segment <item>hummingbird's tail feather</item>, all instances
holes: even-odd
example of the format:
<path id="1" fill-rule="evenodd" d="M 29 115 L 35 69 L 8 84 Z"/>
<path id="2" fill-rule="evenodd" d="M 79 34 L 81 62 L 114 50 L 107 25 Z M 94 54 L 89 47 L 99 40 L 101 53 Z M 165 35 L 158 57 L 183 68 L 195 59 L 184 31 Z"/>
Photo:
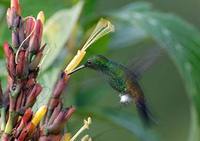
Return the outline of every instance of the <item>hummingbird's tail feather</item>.
<path id="1" fill-rule="evenodd" d="M 149 109 L 148 108 L 144 99 L 140 99 L 136 101 L 135 101 L 138 112 L 141 118 L 145 125 L 150 126 L 151 126 L 157 123 L 154 119 Z"/>

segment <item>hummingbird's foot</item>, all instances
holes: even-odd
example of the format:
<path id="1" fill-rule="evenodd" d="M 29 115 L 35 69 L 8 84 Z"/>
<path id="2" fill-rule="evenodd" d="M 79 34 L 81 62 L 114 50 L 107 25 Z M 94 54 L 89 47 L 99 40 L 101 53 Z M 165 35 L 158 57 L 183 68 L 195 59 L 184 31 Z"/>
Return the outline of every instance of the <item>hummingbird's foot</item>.
<path id="1" fill-rule="evenodd" d="M 130 104 L 132 101 L 132 97 L 128 94 L 123 94 L 125 95 L 120 94 L 119 97 L 120 95 L 120 103 L 126 105 Z"/>

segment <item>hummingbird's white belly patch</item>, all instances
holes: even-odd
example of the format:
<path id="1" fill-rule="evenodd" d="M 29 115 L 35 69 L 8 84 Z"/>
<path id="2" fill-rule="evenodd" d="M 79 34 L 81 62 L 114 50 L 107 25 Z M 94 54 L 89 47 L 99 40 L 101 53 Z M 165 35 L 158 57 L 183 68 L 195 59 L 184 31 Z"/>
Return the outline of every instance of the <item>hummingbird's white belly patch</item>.
<path id="1" fill-rule="evenodd" d="M 120 95 L 120 103 L 126 104 L 131 102 L 132 101 L 132 97 L 128 94 L 123 94 L 125 95 Z"/>

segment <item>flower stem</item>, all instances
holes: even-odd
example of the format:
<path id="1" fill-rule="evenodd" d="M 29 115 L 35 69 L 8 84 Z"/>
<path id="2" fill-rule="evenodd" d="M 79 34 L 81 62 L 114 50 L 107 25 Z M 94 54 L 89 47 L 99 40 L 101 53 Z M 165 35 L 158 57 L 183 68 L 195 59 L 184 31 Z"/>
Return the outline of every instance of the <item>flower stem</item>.
<path id="1" fill-rule="evenodd" d="M 7 108 L 3 107 L 1 109 L 1 131 L 4 131 L 5 130 L 6 122 L 6 109 Z"/>
<path id="2" fill-rule="evenodd" d="M 74 141 L 82 132 L 86 129 L 85 126 L 82 126 L 78 131 L 70 140 L 70 141 Z"/>
<path id="3" fill-rule="evenodd" d="M 7 134 L 11 134 L 13 128 L 14 120 L 16 116 L 16 112 L 14 111 L 9 111 L 9 116 L 8 121 L 5 128 L 5 133 Z"/>

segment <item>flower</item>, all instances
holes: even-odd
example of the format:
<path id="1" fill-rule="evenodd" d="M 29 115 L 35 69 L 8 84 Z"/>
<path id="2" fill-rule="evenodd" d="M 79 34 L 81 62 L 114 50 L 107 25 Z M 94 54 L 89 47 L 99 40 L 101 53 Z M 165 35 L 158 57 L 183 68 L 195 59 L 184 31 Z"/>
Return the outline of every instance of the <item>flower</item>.
<path id="1" fill-rule="evenodd" d="M 91 117 L 87 117 L 89 118 L 86 120 L 84 120 L 84 124 L 78 131 L 70 140 L 70 141 L 74 141 L 84 130 L 89 129 L 89 127 L 92 122 Z"/>
<path id="2" fill-rule="evenodd" d="M 65 69 L 65 73 L 70 74 L 80 63 L 83 59 L 86 53 L 86 50 L 96 41 L 100 38 L 104 36 L 109 33 L 114 31 L 114 26 L 110 23 L 111 22 L 107 20 L 102 18 L 98 23 L 96 27 L 84 45 L 80 51 L 79 49 L 77 53 Z"/>
<path id="3" fill-rule="evenodd" d="M 41 120 L 45 115 L 47 111 L 47 106 L 43 106 L 39 108 L 39 109 L 33 117 L 31 121 L 32 124 L 36 127 L 39 123 Z"/>
<path id="4" fill-rule="evenodd" d="M 39 12 L 37 19 L 31 16 L 23 18 L 21 14 L 21 10 L 19 0 L 11 0 L 11 4 L 7 11 L 7 22 L 8 26 L 12 33 L 12 43 L 5 42 L 3 46 L 4 52 L 6 59 L 7 68 L 8 74 L 8 79 L 7 88 L 2 98 L 1 102 L 2 106 L 1 113 L 2 113 L 1 118 L 2 122 L 1 126 L 1 130 L 3 134 L 2 139 L 3 140 L 14 138 L 11 136 L 14 135 L 16 139 L 20 138 L 22 140 L 30 135 L 24 130 L 29 129 L 30 133 L 34 132 L 38 125 L 41 119 L 45 114 L 47 108 L 43 107 L 39 110 L 33 118 L 32 123 L 30 120 L 32 115 L 32 111 L 31 109 L 35 102 L 37 97 L 42 91 L 42 87 L 37 81 L 37 77 L 39 69 L 39 64 L 43 55 L 45 45 L 41 45 L 43 26 L 44 21 L 45 17 L 43 12 Z M 24 125 L 27 124 L 27 126 Z"/>
<path id="5" fill-rule="evenodd" d="M 87 48 L 98 39 L 110 32 L 113 31 L 113 26 L 108 20 L 101 19 L 91 36 L 81 50 L 80 49 L 66 68 L 65 71 L 61 71 L 57 81 L 54 86 L 48 104 L 40 107 L 36 113 L 34 113 L 32 108 L 35 103 L 38 96 L 42 91 L 42 85 L 37 80 L 38 74 L 40 70 L 39 66 L 43 57 L 43 54 L 46 44 L 42 44 L 43 27 L 45 19 L 44 12 L 40 11 L 37 16 L 37 18 L 30 16 L 26 17 L 22 17 L 21 12 L 21 8 L 19 0 L 11 0 L 11 4 L 7 11 L 7 22 L 8 26 L 11 31 L 12 41 L 11 43 L 5 42 L 3 46 L 6 61 L 8 76 L 7 87 L 3 95 L 3 92 L 0 84 L 0 94 L 1 116 L 1 129 L 2 133 L 1 140 L 3 141 L 12 140 L 25 141 L 33 138 L 40 141 L 45 141 L 47 140 L 52 141 L 56 140 L 60 141 L 61 139 L 73 141 L 80 133 L 89 128 L 91 121 L 90 117 L 86 120 L 84 120 L 84 124 L 76 134 L 71 138 L 70 133 L 63 134 L 64 128 L 66 124 L 76 110 L 73 106 L 64 107 L 61 96 L 68 84 L 70 76 L 68 73 L 72 72 L 79 64 L 84 57 L 86 53 Z M 85 135 L 82 140 L 91 140 L 91 138 Z"/>
<path id="6" fill-rule="evenodd" d="M 10 7 L 13 8 L 15 8 L 18 15 L 21 15 L 21 10 L 19 2 L 19 0 L 11 0 L 11 1 L 10 5 L 11 3 Z"/>

